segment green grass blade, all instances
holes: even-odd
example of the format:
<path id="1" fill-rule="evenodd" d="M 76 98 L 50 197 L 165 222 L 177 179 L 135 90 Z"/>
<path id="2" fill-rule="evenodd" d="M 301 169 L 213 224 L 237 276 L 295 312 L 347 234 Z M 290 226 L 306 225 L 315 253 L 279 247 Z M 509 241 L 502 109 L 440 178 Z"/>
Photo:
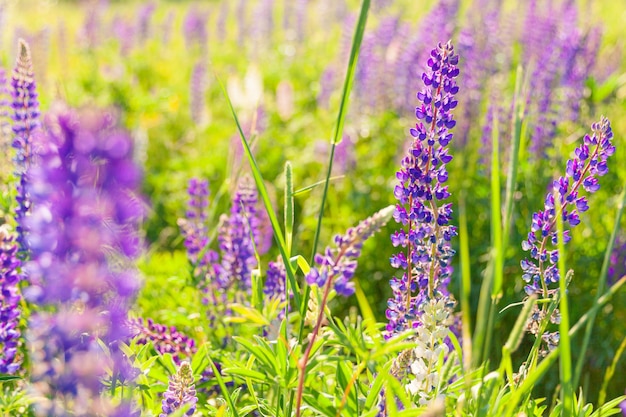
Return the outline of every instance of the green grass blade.
<path id="1" fill-rule="evenodd" d="M 559 356 L 561 344 L 547 355 L 539 364 L 526 378 L 518 388 L 513 392 L 507 402 L 507 408 L 504 417 L 511 417 L 518 409 L 518 405 L 522 398 L 530 392 L 538 381 L 542 378 Z M 594 317 L 597 313 L 626 282 L 626 276 L 611 286 L 607 292 L 596 300 L 588 312 L 582 316 L 577 322 L 569 331 L 569 337 L 575 336 L 578 331 Z"/>
<path id="2" fill-rule="evenodd" d="M 500 164 L 499 136 L 498 117 L 496 109 L 494 109 L 492 132 L 492 147 L 491 170 L 491 234 L 493 253 L 495 258 L 494 267 L 494 277 L 491 297 L 496 300 L 501 294 L 503 274 L 504 250 L 502 236 L 502 221 Z M 488 328 L 489 334 L 492 329 Z M 486 342 L 486 347 L 490 344 Z"/>
<path id="3" fill-rule="evenodd" d="M 489 357 L 493 323 L 495 317 L 496 301 L 502 285 L 502 266 L 503 262 L 501 205 L 499 149 L 499 136 L 497 118 L 497 114 L 493 114 L 492 143 L 490 189 L 491 199 L 491 254 L 486 276 L 481 286 L 476 324 L 473 358 L 476 367 L 483 359 Z"/>
<path id="4" fill-rule="evenodd" d="M 251 150 L 229 96 L 227 91 L 220 79 L 216 76 L 218 82 L 226 99 L 230 110 L 238 129 L 245 154 L 249 162 L 254 180 L 270 221 L 276 241 L 285 266 L 290 285 L 293 290 L 294 300 L 300 311 L 302 311 L 302 298 L 299 292 L 293 269 L 292 269 L 287 252 L 285 240 L 272 206 L 263 178 L 255 158 Z"/>
<path id="5" fill-rule="evenodd" d="M 284 219 L 286 246 L 287 257 L 291 257 L 292 244 L 293 238 L 294 212 L 294 203 L 293 180 L 291 163 L 288 160 L 285 165 L 285 196 Z"/>
<path id="6" fill-rule="evenodd" d="M 626 188 L 624 188 L 620 197 L 620 203 L 614 222 L 614 227 L 608 244 L 606 249 L 601 271 L 598 278 L 597 290 L 594 303 L 597 303 L 599 297 L 603 294 L 606 283 L 608 268 L 610 263 L 610 259 L 613 249 L 615 240 L 620 227 L 621 220 L 626 202 Z M 572 382 L 574 387 L 578 386 L 586 354 L 594 324 L 596 314 L 594 310 L 588 322 L 587 322 L 582 345 L 577 362 Z"/>
<path id="7" fill-rule="evenodd" d="M 620 359 L 626 350 L 626 338 L 624 338 L 621 343 L 615 354 L 611 364 L 607 370 L 606 369 L 605 375 L 599 395 L 597 406 L 601 407 L 605 404 L 607 387 L 610 381 L 613 377 L 615 373 L 615 370 Z"/>
<path id="8" fill-rule="evenodd" d="M 522 70 L 521 66 L 518 66 L 516 80 L 514 102 L 514 110 L 511 123 L 513 136 L 510 151 L 505 197 L 503 230 L 504 228 L 503 239 L 505 249 L 508 245 L 509 233 L 513 203 L 513 197 L 517 180 L 517 175 L 519 162 L 520 144 L 522 140 L 522 127 L 524 119 L 524 107 L 525 101 L 521 98 Z"/>
<path id="9" fill-rule="evenodd" d="M 569 312 L 567 290 L 565 257 L 566 258 L 564 239 L 564 227 L 562 215 L 558 214 L 556 220 L 558 239 L 557 245 L 559 253 L 558 266 L 560 279 L 559 280 L 560 302 L 559 308 L 561 317 L 559 326 L 560 338 L 560 365 L 559 370 L 561 386 L 561 399 L 564 415 L 574 415 L 574 391 L 572 385 L 572 371 L 571 348 L 569 332 Z M 555 195 L 555 201 L 559 201 L 558 195 Z"/>
<path id="10" fill-rule="evenodd" d="M 353 281 L 354 281 L 355 285 L 355 293 L 360 310 L 362 315 L 365 320 L 369 320 L 373 323 L 377 322 L 376 321 L 374 313 L 360 284 L 358 278 L 355 277 Z"/>
<path id="11" fill-rule="evenodd" d="M 357 22 L 354 36 L 352 42 L 350 57 L 342 93 L 340 105 L 333 133 L 331 145 L 331 149 L 328 166 L 317 224 L 312 250 L 311 263 L 317 250 L 323 217 L 324 208 L 328 191 L 336 145 L 341 141 L 345 119 L 348 109 L 350 91 L 351 91 L 354 80 L 359 53 L 360 48 L 366 24 L 370 4 L 370 0 L 363 0 L 361 6 L 359 18 Z"/>
<path id="12" fill-rule="evenodd" d="M 464 349 L 463 360 L 464 369 L 467 371 L 471 368 L 472 354 L 471 325 L 471 306 L 470 302 L 471 290 L 471 273 L 470 256 L 468 232 L 468 224 L 466 211 L 465 192 L 462 191 L 459 198 L 459 226 L 461 282 L 460 289 L 460 303 L 462 322 L 462 337 Z"/>

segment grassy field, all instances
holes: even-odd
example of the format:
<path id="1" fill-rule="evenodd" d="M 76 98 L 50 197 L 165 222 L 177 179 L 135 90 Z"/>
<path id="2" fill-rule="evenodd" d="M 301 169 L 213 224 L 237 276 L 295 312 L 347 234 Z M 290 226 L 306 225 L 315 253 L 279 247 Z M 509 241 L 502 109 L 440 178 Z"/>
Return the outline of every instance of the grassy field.
<path id="1" fill-rule="evenodd" d="M 494 415 L 592 415 L 581 408 L 588 403 L 603 416 L 613 414 L 626 389 L 626 363 L 622 357 L 626 332 L 626 300 L 620 279 L 626 274 L 626 235 L 621 217 L 625 179 L 626 95 L 626 1 L 435 1 L 381 0 L 368 1 L 284 0 L 173 2 L 20 0 L 0 2 L 1 65 L 10 81 L 21 37 L 29 44 L 44 130 L 53 133 L 60 109 L 104 109 L 130 137 L 133 164 L 141 170 L 139 189 L 133 191 L 143 213 L 137 235 L 141 253 L 125 262 L 107 252 L 105 265 L 131 270 L 138 282 L 128 307 L 135 333 L 119 341 L 139 374 L 118 388 L 113 371 L 95 391 L 115 404 L 128 402 L 143 416 L 166 412 L 161 401 L 170 379 L 188 359 L 197 389 L 196 415 Z M 341 275 L 339 266 L 319 285 L 311 285 L 310 267 L 322 274 L 326 267 L 312 256 L 335 244 L 333 238 L 389 205 L 414 203 L 398 201 L 398 171 L 413 142 L 411 134 L 421 91 L 430 51 L 450 39 L 459 58 L 452 132 L 446 178 L 434 174 L 431 181 L 447 185 L 452 212 L 450 223 L 459 233 L 448 242 L 429 242 L 428 301 L 440 295 L 455 306 L 445 312 L 448 332 L 427 348 L 438 353 L 427 368 L 437 378 L 418 388 L 415 352 L 423 333 L 415 330 L 383 338 L 394 296 L 389 280 L 403 275 L 389 263 L 397 250 L 389 238 L 395 231 L 420 226 L 424 219 L 402 225 L 389 218 L 361 248 L 356 271 L 348 277 L 356 294 L 343 298 L 340 287 L 329 288 Z M 611 121 L 613 147 L 598 192 L 579 191 L 588 197 L 589 210 L 578 210 L 579 220 L 551 221 L 555 241 L 567 229 L 571 238 L 554 264 L 562 279 L 539 287 L 538 322 L 561 335 L 561 345 L 541 355 L 544 345 L 515 320 L 525 316 L 533 323 L 520 261 L 531 256 L 523 247 L 535 213 L 541 211 L 554 181 L 564 174 L 576 148 L 602 115 Z M 42 390 L 31 369 L 41 360 L 34 342 L 25 339 L 18 344 L 21 368 L 0 383 L 0 415 L 46 415 L 44 397 L 61 399 L 55 415 L 107 415 L 110 411 L 80 411 L 80 393 L 63 394 L 59 384 Z M 229 241 L 237 211 L 247 209 L 237 198 L 250 192 L 240 184 L 252 178 L 258 203 L 240 222 L 238 239 L 255 241 L 244 279 L 213 270 L 201 261 L 213 251 L 223 257 L 208 263 L 224 268 Z M 15 187 L 21 169 L 14 166 L 11 99 L 7 101 L 3 127 L 1 224 L 19 226 Z M 32 282 L 23 275 L 20 328 L 25 336 L 38 313 L 56 313 L 77 300 L 42 305 L 27 296 Z M 198 230 L 188 209 L 190 179 L 208 181 L 209 201 Z M 420 300 L 408 327 L 428 329 Z M 272 296 L 266 289 L 272 273 L 282 274 L 282 289 Z M 42 261 L 27 250 L 20 274 Z M 192 233 L 202 234 L 200 255 L 189 250 Z M 553 308 L 560 308 L 561 319 L 547 325 Z M 431 290 L 438 273 L 443 281 L 441 293 Z M 166 327 L 156 329 L 143 326 L 149 318 Z M 445 259 L 436 254 L 448 247 L 456 253 Z M 563 335 L 573 326 L 581 326 L 571 340 Z M 447 224 L 432 225 L 439 240 Z M 341 248 L 327 256 L 335 261 L 344 256 Z M 543 281 L 548 258 L 539 262 Z M 596 170 L 595 162 L 586 168 L 583 178 Z M 278 222 L 270 224 L 264 203 Z M 85 334 L 104 345 L 97 332 Z M 214 360 L 223 372 L 208 365 Z"/>

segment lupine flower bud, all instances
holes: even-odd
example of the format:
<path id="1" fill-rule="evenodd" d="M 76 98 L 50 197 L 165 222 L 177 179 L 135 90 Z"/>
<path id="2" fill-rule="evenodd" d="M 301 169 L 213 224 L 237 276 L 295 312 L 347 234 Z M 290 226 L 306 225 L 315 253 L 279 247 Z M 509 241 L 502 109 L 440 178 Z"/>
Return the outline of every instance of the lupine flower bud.
<path id="1" fill-rule="evenodd" d="M 197 400 L 193 374 L 190 364 L 187 362 L 182 362 L 176 374 L 171 376 L 168 389 L 163 395 L 162 406 L 162 412 L 159 417 L 165 417 L 174 413 L 175 411 L 183 409 L 183 407 L 189 407 L 184 415 L 191 416 L 195 413 Z"/>
<path id="2" fill-rule="evenodd" d="M 452 138 L 450 130 L 456 123 L 451 113 L 458 103 L 454 97 L 459 89 L 454 79 L 459 75 L 458 58 L 449 41 L 432 50 L 428 62 L 429 71 L 423 72 L 422 79 L 425 88 L 416 95 L 421 104 L 414 111 L 419 122 L 410 131 L 413 142 L 396 175 L 399 183 L 393 192 L 399 202 L 394 213 L 394 219 L 404 227 L 391 236 L 392 244 L 396 247 L 401 247 L 402 251 L 392 256 L 390 260 L 392 266 L 404 271 L 401 279 L 396 277 L 390 281 L 394 297 L 388 300 L 387 317 L 389 321 L 386 338 L 418 325 L 423 303 L 432 298 L 448 295 L 447 287 L 452 269 L 450 262 L 454 252 L 450 244 L 452 237 L 456 236 L 456 228 L 449 225 L 452 212 L 451 203 L 442 203 L 451 196 L 445 183 L 449 177 L 445 165 L 453 159 L 448 152 L 448 146 Z"/>
<path id="3" fill-rule="evenodd" d="M 323 254 L 315 254 L 315 265 L 305 277 L 309 285 L 315 284 L 322 287 L 330 280 L 334 282 L 334 287 L 338 294 L 348 297 L 354 293 L 354 284 L 351 280 L 356 270 L 357 260 L 361 253 L 362 246 L 366 240 L 386 224 L 393 214 L 393 205 L 379 211 L 370 217 L 362 221 L 355 227 L 348 229 L 345 235 L 336 235 L 334 239 L 335 249 L 327 247 Z"/>

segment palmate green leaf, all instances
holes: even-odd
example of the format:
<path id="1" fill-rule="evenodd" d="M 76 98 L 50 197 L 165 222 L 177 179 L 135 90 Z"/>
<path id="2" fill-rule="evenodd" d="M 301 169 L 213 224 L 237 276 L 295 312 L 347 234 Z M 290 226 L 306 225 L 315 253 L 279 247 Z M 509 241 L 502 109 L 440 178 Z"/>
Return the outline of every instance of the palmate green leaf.
<path id="1" fill-rule="evenodd" d="M 231 323 L 247 323 L 252 324 L 256 326 L 269 326 L 270 323 L 266 317 L 260 312 L 255 308 L 247 306 L 240 304 L 232 303 L 234 304 L 229 304 L 229 308 L 241 316 L 228 316 L 224 318 L 224 322 Z"/>
<path id="2" fill-rule="evenodd" d="M 336 417 L 336 409 L 334 406 L 334 396 L 321 392 L 316 392 L 317 396 L 309 392 L 305 392 L 303 395 L 303 399 L 309 408 L 313 410 L 318 414 L 315 415 L 321 415 L 329 417 Z"/>
<path id="3" fill-rule="evenodd" d="M 340 401 L 337 405 L 341 408 L 340 412 L 344 415 L 360 415 L 358 404 L 358 394 L 355 382 L 352 378 L 358 378 L 358 375 L 353 375 L 353 371 L 354 365 L 348 361 L 342 361 L 340 360 L 337 367 L 336 376 L 339 390 L 337 398 L 342 401 L 346 392 L 349 392 L 345 397 L 346 401 L 344 406 Z"/>
<path id="4" fill-rule="evenodd" d="M 280 368 L 274 352 L 267 346 L 263 345 L 261 346 L 243 337 L 234 336 L 233 339 L 259 361 L 266 366 L 266 370 L 272 372 L 272 376 L 277 376 L 280 372 Z"/>
<path id="5" fill-rule="evenodd" d="M 611 400 L 604 404 L 590 415 L 590 417 L 604 417 L 617 414 L 621 412 L 621 411 L 618 407 L 621 402 L 626 401 L 626 395 L 623 395 Z"/>
<path id="6" fill-rule="evenodd" d="M 371 380 L 373 379 L 369 390 L 366 397 L 364 407 L 366 410 L 371 409 L 376 406 L 379 399 L 380 392 L 385 384 L 385 376 L 389 374 L 389 370 L 391 367 L 391 362 L 388 362 L 377 374 L 374 378 L 368 378 Z"/>
<path id="7" fill-rule="evenodd" d="M 228 368 L 223 368 L 222 372 L 226 374 L 231 375 L 247 378 L 254 380 L 258 382 L 267 383 L 272 383 L 273 381 L 268 378 L 268 374 L 249 369 L 242 367 L 230 367 Z"/>

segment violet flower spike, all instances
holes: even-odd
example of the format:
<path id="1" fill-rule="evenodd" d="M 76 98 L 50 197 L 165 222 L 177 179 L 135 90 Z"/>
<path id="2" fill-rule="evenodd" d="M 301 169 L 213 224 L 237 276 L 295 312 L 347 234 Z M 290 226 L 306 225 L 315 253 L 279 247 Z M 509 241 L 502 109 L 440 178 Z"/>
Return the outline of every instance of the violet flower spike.
<path id="1" fill-rule="evenodd" d="M 450 41 L 432 50 L 428 62 L 429 70 L 423 73 L 422 80 L 425 88 L 416 95 L 420 103 L 415 112 L 418 122 L 410 131 L 413 142 L 396 176 L 400 183 L 395 187 L 394 194 L 399 202 L 394 213 L 394 219 L 403 227 L 391 236 L 393 246 L 403 248 L 390 259 L 391 265 L 403 271 L 402 278 L 394 277 L 390 282 L 394 296 L 389 300 L 386 315 L 389 321 L 386 334 L 388 338 L 418 325 L 423 303 L 430 299 L 448 295 L 447 285 L 452 272 L 451 259 L 454 253 L 449 241 L 457 234 L 456 227 L 449 225 L 452 213 L 451 204 L 443 202 L 451 196 L 445 183 L 449 177 L 445 165 L 453 159 L 447 149 L 453 135 L 450 131 L 456 124 L 450 111 L 458 105 L 455 96 L 459 89 L 454 79 L 459 75 L 458 60 Z"/>
<path id="2" fill-rule="evenodd" d="M 394 206 L 389 206 L 379 211 L 370 217 L 362 221 L 355 227 L 348 229 L 345 235 L 336 235 L 334 239 L 335 248 L 327 247 L 323 254 L 316 254 L 314 258 L 315 264 L 307 275 L 306 280 L 309 285 L 315 284 L 322 288 L 331 279 L 337 293 L 347 297 L 353 295 L 355 290 L 354 284 L 351 280 L 356 270 L 358 257 L 360 256 L 362 247 L 365 241 L 387 223 L 393 214 Z"/>
<path id="3" fill-rule="evenodd" d="M 32 167 L 29 189 L 34 209 L 28 220 L 31 260 L 26 266 L 31 284 L 25 291 L 25 297 L 40 307 L 30 320 L 29 337 L 32 367 L 31 386 L 44 399 L 37 406 L 37 413 L 45 415 L 73 415 L 78 403 L 84 405 L 84 413 L 114 415 L 118 407 L 100 395 L 108 369 L 112 369 L 117 385 L 132 381 L 135 372 L 117 342 L 128 341 L 127 312 L 140 286 L 134 270 L 133 260 L 139 253 L 138 225 L 144 211 L 136 192 L 140 183 L 140 172 L 132 160 L 132 140 L 128 134 L 115 126 L 115 119 L 108 113 L 94 110 L 78 112 L 65 108 L 52 110 L 46 121 L 46 129 L 34 137 L 38 148 L 38 164 Z M 98 339 L 108 346 L 110 357 L 99 347 Z"/>
<path id="4" fill-rule="evenodd" d="M 600 121 L 591 125 L 592 135 L 585 134 L 583 142 L 575 151 L 575 156 L 567 162 L 565 175 L 553 182 L 553 190 L 546 195 L 544 210 L 533 214 L 531 228 L 527 239 L 522 242 L 522 248 L 530 253 L 530 259 L 521 260 L 521 267 L 524 272 L 522 277 L 527 284 L 525 290 L 528 295 L 535 293 L 548 298 L 549 286 L 559 281 L 558 260 L 559 254 L 557 249 L 550 249 L 549 244 L 556 246 L 558 238 L 556 228 L 556 215 L 562 215 L 564 226 L 574 227 L 580 223 L 579 214 L 589 210 L 587 197 L 578 195 L 581 187 L 590 194 L 596 192 L 600 187 L 597 177 L 605 175 L 608 171 L 607 159 L 616 151 L 612 141 L 613 135 L 609 120 L 602 116 Z M 571 239 L 569 230 L 564 230 L 564 237 L 565 244 Z M 557 195 L 559 200 L 554 200 Z"/>
<path id="5" fill-rule="evenodd" d="M 230 216 L 223 216 L 218 240 L 222 258 L 220 274 L 218 280 L 221 288 L 229 288 L 234 285 L 243 290 L 250 290 L 252 270 L 257 266 L 257 262 L 254 249 L 260 238 L 256 208 L 258 196 L 254 183 L 250 177 L 245 176 L 240 181 L 232 201 Z"/>
<path id="6" fill-rule="evenodd" d="M 21 263 L 17 255 L 17 246 L 14 237 L 10 232 L 7 225 L 1 225 L 0 230 L 0 374 L 14 374 L 20 369 L 21 361 L 18 353 L 21 337 L 19 322 L 21 314 L 19 305 L 21 298 L 18 285 L 20 281 L 20 276 L 17 271 Z"/>
<path id="7" fill-rule="evenodd" d="M 155 322 L 151 319 L 144 320 L 140 318 L 129 320 L 128 325 L 138 344 L 143 345 L 151 342 L 154 348 L 159 354 L 163 355 L 167 353 L 171 354 L 174 361 L 179 366 L 184 359 L 190 359 L 197 351 L 197 347 L 194 339 L 178 331 L 175 326 L 166 326 Z"/>
<path id="8" fill-rule="evenodd" d="M 181 410 L 185 407 L 189 407 L 184 415 L 187 416 L 192 416 L 195 412 L 198 399 L 195 390 L 193 373 L 189 362 L 186 361 L 181 363 L 176 374 L 172 375 L 170 378 L 168 390 L 163 394 L 162 407 L 162 412 L 159 417 L 166 417 L 172 414 L 178 410 Z"/>
<path id="9" fill-rule="evenodd" d="M 27 190 L 29 179 L 29 170 L 32 163 L 33 153 L 33 133 L 40 128 L 38 94 L 37 94 L 30 49 L 25 40 L 19 38 L 18 45 L 19 50 L 16 64 L 13 71 L 10 88 L 12 97 L 13 121 L 13 127 L 14 139 L 12 145 L 17 151 L 15 159 L 17 168 L 18 181 L 16 198 L 15 219 L 17 223 L 17 241 L 19 245 L 22 259 L 28 248 L 27 236 L 26 218 L 30 212 L 31 204 Z"/>

